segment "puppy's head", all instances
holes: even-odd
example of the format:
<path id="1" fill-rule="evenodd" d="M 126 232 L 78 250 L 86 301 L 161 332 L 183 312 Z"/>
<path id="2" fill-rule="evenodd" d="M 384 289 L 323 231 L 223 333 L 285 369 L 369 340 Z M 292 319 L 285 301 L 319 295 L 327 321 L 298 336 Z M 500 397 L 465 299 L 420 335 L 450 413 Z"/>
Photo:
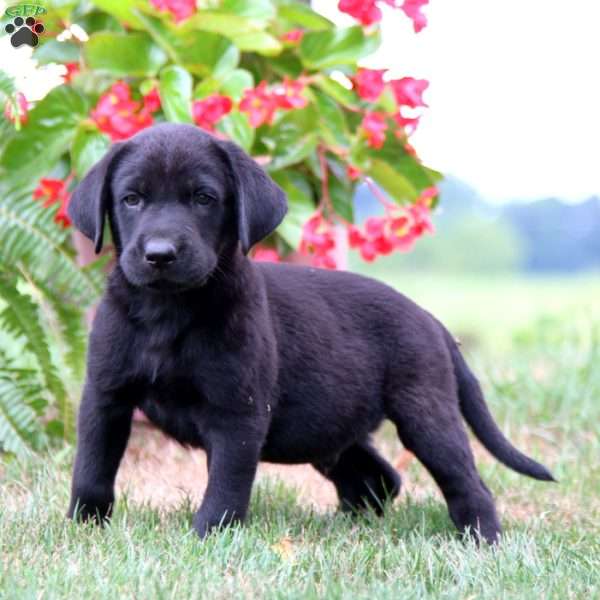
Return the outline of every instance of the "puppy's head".
<path id="1" fill-rule="evenodd" d="M 96 253 L 102 249 L 105 217 L 108 215 L 120 265 L 127 279 L 134 285 L 168 291 L 201 286 L 216 268 L 221 254 L 238 246 L 245 253 L 256 243 L 273 231 L 285 216 L 286 202 L 284 193 L 249 156 L 233 143 L 221 141 L 191 125 L 162 124 L 145 130 L 125 142 L 114 144 L 105 157 L 93 167 L 75 190 L 70 201 L 69 214 L 76 227 L 95 243 Z"/>

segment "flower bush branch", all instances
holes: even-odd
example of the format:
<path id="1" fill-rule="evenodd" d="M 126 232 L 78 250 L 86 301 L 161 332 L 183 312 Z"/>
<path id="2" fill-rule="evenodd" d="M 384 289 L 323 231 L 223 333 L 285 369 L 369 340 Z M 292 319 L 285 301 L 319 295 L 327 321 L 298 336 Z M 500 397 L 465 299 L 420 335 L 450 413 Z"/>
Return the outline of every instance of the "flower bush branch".
<path id="1" fill-rule="evenodd" d="M 105 0 L 92 7 L 85 3 L 48 14 L 48 31 L 80 31 L 79 39 L 61 42 L 44 35 L 38 51 L 46 60 L 65 64 L 64 85 L 31 108 L 24 97 L 7 104 L 6 115 L 22 128 L 5 144 L 0 163 L 9 178 L 24 179 L 25 172 L 8 168 L 18 161 L 27 161 L 32 147 L 42 145 L 51 150 L 27 173 L 40 179 L 33 196 L 56 212 L 55 219 L 63 228 L 69 225 L 66 210 L 69 186 L 103 155 L 111 143 L 124 140 L 152 124 L 166 120 L 192 123 L 219 137 L 231 139 L 255 156 L 286 191 L 290 207 L 289 215 L 275 235 L 256 253 L 259 258 L 282 256 L 295 249 L 309 256 L 316 267 L 336 268 L 336 228 L 347 228 L 349 242 L 366 261 L 395 250 L 408 251 L 419 236 L 431 230 L 429 213 L 435 202 L 435 184 L 440 175 L 423 165 L 408 140 L 418 126 L 428 81 L 408 76 L 392 80 L 385 69 L 367 69 L 358 64 L 378 47 L 382 7 L 403 12 L 420 32 L 427 23 L 422 10 L 428 0 L 340 0 L 337 8 L 355 18 L 357 25 L 341 29 L 300 2 L 267 0 L 257 3 L 181 0 Z M 356 186 L 366 182 L 376 194 L 386 193 L 385 217 L 372 217 L 362 228 L 353 224 L 353 199 Z M 64 117 L 57 129 L 43 126 L 56 114 Z"/>

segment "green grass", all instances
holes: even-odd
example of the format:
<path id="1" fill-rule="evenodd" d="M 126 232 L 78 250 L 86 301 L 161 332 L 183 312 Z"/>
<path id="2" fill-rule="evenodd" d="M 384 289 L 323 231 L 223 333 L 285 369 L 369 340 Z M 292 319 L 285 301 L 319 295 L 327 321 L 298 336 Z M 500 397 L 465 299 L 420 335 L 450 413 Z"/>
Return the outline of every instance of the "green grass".
<path id="1" fill-rule="evenodd" d="M 299 504 L 294 490 L 279 483 L 263 483 L 255 490 L 248 524 L 199 541 L 190 530 L 192 507 L 187 503 L 176 510 L 162 511 L 132 504 L 121 496 L 112 524 L 104 529 L 74 525 L 65 520 L 72 450 L 68 447 L 21 462 L 5 460 L 0 469 L 0 598 L 50 599 L 181 598 L 410 598 L 556 599 L 600 597 L 600 326 L 589 293 L 600 288 L 596 280 L 482 282 L 444 277 L 436 280 L 403 277 L 397 286 L 438 314 L 453 329 L 468 334 L 467 352 L 484 385 L 489 403 L 501 426 L 517 444 L 545 462 L 559 479 L 559 484 L 543 484 L 514 474 L 477 450 L 480 471 L 497 498 L 506 532 L 498 550 L 480 549 L 457 538 L 442 503 L 421 467 L 414 462 L 408 471 L 409 491 L 380 519 L 370 515 L 358 519 L 335 513 L 319 513 Z"/>

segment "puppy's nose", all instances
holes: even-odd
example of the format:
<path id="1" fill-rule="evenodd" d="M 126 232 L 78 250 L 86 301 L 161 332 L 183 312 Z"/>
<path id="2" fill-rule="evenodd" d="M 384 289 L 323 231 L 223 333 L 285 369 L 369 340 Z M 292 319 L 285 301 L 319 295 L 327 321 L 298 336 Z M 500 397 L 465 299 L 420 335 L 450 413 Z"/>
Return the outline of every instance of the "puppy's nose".
<path id="1" fill-rule="evenodd" d="M 158 238 L 154 239 L 150 239 L 145 246 L 145 260 L 154 267 L 163 267 L 173 263 L 176 259 L 176 250 L 174 245 L 170 241 L 163 239 Z"/>

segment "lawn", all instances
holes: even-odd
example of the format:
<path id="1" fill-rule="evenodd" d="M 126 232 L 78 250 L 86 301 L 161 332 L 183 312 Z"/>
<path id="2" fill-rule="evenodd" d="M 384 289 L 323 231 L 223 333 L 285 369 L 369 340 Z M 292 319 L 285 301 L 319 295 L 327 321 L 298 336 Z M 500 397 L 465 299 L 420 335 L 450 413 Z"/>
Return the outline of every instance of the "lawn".
<path id="1" fill-rule="evenodd" d="M 226 531 L 200 542 L 190 530 L 192 510 L 202 490 L 203 457 L 176 449 L 140 425 L 123 468 L 118 505 L 112 524 L 103 530 L 74 525 L 64 520 L 73 452 L 68 446 L 21 462 L 5 460 L 0 467 L 0 598 L 110 598 L 389 598 L 600 598 L 600 316 L 594 302 L 600 295 L 600 278 L 523 280 L 514 278 L 484 279 L 387 274 L 392 283 L 438 315 L 464 341 L 465 351 L 484 384 L 489 405 L 506 433 L 521 447 L 550 467 L 560 483 L 546 484 L 524 478 L 499 465 L 474 443 L 481 474 L 495 494 L 506 532 L 499 549 L 480 549 L 457 538 L 440 497 L 425 471 L 413 460 L 403 471 L 405 486 L 400 498 L 381 519 L 373 516 L 353 517 L 336 513 L 331 506 L 332 490 L 311 468 L 262 468 L 247 526 Z M 404 456 L 389 426 L 377 434 L 380 446 L 392 461 Z M 166 482 L 182 493 L 162 499 Z"/>

